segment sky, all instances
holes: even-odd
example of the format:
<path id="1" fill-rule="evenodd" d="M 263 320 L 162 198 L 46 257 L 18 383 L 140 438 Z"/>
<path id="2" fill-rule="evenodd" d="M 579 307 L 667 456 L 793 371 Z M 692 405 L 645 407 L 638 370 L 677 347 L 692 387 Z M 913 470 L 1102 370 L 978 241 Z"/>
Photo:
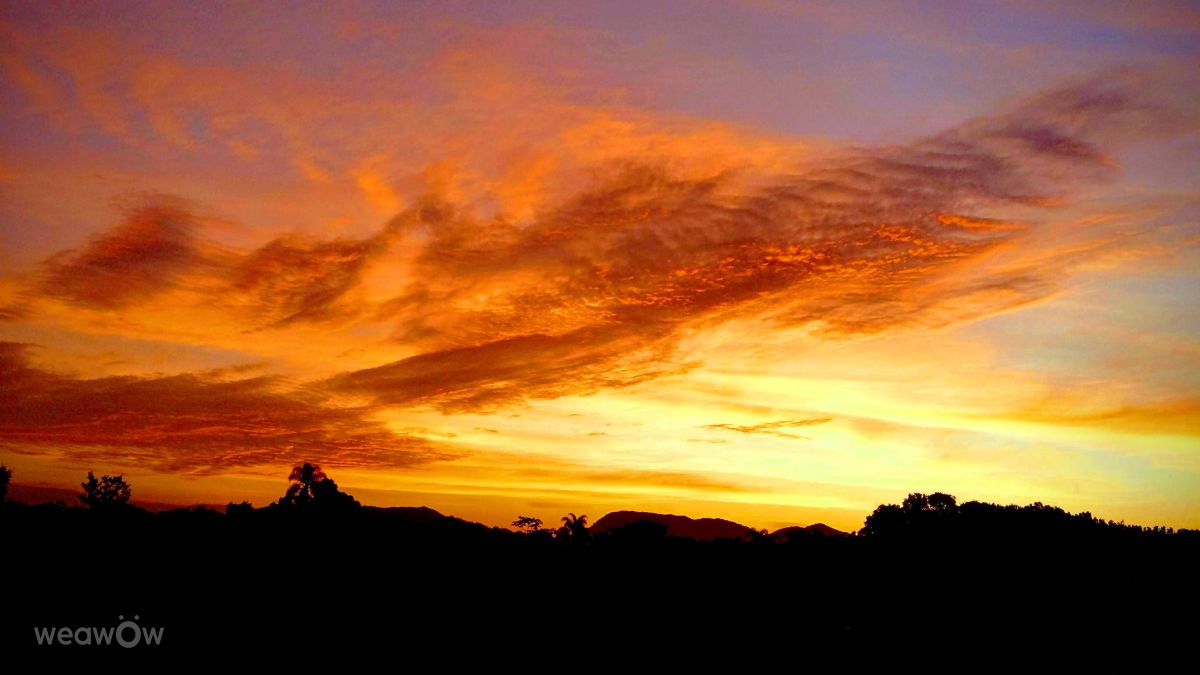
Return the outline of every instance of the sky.
<path id="1" fill-rule="evenodd" d="M 0 454 L 17 484 L 74 488 L 87 472 L 126 474 L 136 499 L 174 503 L 270 502 L 282 495 L 293 464 L 314 461 L 364 504 L 427 506 L 486 524 L 629 509 L 727 518 L 766 529 L 818 522 L 853 531 L 876 505 L 935 490 L 998 504 L 1042 502 L 1131 523 L 1200 528 L 1200 11 L 1194 3 L 1062 2 L 636 2 L 2 3 L 0 13 Z"/>

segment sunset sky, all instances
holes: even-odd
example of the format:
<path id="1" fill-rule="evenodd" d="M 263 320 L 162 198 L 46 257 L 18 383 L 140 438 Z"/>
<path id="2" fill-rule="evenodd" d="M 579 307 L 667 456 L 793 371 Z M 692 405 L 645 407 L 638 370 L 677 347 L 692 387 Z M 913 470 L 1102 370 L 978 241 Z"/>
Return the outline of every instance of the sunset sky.
<path id="1" fill-rule="evenodd" d="M 75 488 L 88 470 L 127 475 L 136 501 L 266 504 L 282 495 L 290 465 L 313 460 L 365 504 L 426 506 L 488 524 L 631 509 L 731 518 L 759 528 L 818 522 L 855 530 L 874 507 L 916 490 L 1003 503 L 1043 502 L 1131 523 L 1200 527 L 1200 14 L 1196 3 L 637 2 L 242 3 L 6 2 L 0 5 L 0 457 L 17 484 Z"/>

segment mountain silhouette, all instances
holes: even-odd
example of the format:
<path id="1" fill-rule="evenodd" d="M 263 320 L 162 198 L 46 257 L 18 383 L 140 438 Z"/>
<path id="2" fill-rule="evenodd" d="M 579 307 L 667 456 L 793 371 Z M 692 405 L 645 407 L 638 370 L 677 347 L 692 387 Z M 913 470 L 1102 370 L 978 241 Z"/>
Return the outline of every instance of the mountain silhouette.
<path id="1" fill-rule="evenodd" d="M 720 518 L 704 518 L 696 519 L 686 516 L 635 511 L 618 511 L 607 514 L 598 520 L 591 528 L 592 532 L 597 533 L 605 532 L 643 521 L 647 521 L 666 526 L 668 536 L 691 538 L 700 541 L 713 541 L 719 539 L 745 539 L 748 531 L 753 530 L 750 526 Z M 793 535 L 806 533 L 832 536 L 847 536 L 847 533 L 821 523 L 806 526 L 793 526 L 782 528 L 770 534 L 773 539 L 783 540 Z"/>
<path id="2" fill-rule="evenodd" d="M 463 522 L 474 526 L 479 524 L 446 515 L 426 506 L 412 507 L 377 507 L 365 506 L 364 511 L 368 513 L 378 513 L 389 518 L 407 521 L 413 523 L 429 524 L 443 522 Z"/>
<path id="3" fill-rule="evenodd" d="M 829 536 L 847 536 L 850 534 L 822 523 L 816 523 L 808 526 L 792 526 L 779 529 L 771 533 L 772 538 L 786 538 L 794 533 L 797 534 L 809 533 L 818 534 Z"/>
<path id="4" fill-rule="evenodd" d="M 748 526 L 720 518 L 706 518 L 694 519 L 686 516 L 634 511 L 617 511 L 605 515 L 595 522 L 591 529 L 594 533 L 604 532 L 642 521 L 648 521 L 665 525 L 669 536 L 691 538 L 701 541 L 711 541 L 723 538 L 743 539 L 749 529 L 753 529 Z"/>

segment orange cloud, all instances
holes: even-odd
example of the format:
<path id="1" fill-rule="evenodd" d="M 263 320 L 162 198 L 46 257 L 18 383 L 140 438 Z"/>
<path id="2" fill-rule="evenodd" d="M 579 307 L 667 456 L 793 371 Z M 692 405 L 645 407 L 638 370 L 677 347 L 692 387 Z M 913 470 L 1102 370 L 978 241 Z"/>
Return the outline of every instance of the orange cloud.
<path id="1" fill-rule="evenodd" d="M 670 351 L 662 342 L 665 336 L 623 327 L 600 327 L 554 336 L 537 334 L 516 336 L 486 343 L 478 346 L 430 352 L 375 368 L 352 372 L 332 378 L 327 385 L 337 390 L 370 395 L 381 405 L 433 405 L 445 411 L 476 410 L 497 404 L 533 398 L 552 398 L 568 394 L 587 394 L 606 387 L 623 387 L 677 371 L 681 367 L 670 362 Z"/>
<path id="2" fill-rule="evenodd" d="M 376 240 L 306 241 L 296 237 L 284 237 L 275 240 L 248 255 L 235 266 L 233 287 L 256 297 L 256 315 L 270 318 L 272 325 L 280 326 L 302 321 L 321 321 L 352 313 L 353 309 L 340 304 L 345 295 L 359 283 L 363 271 L 371 256 L 381 251 L 382 243 Z"/>
<path id="3" fill-rule="evenodd" d="M 787 173 L 728 169 L 712 172 L 672 171 L 670 162 L 638 156 L 598 172 L 596 180 L 519 224 L 502 213 L 488 217 L 436 194 L 425 195 L 370 237 L 325 240 L 289 234 L 252 251 L 238 251 L 199 237 L 195 219 L 182 209 L 150 204 L 81 250 L 49 260 L 42 295 L 103 310 L 124 309 L 179 285 L 194 291 L 179 301 L 226 307 L 241 330 L 334 322 L 394 323 L 393 339 L 413 355 L 392 362 L 331 377 L 324 385 L 369 397 L 379 404 L 476 410 L 499 404 L 621 387 L 695 366 L 676 352 L 688 332 L 738 316 L 765 316 L 784 326 L 814 325 L 829 336 L 873 333 L 913 324 L 941 325 L 1011 309 L 1052 295 L 1063 271 L 1051 265 L 987 265 L 989 258 L 1016 247 L 1034 228 L 992 216 L 990 212 L 1050 204 L 1112 170 L 1098 143 L 1133 115 L 1146 114 L 1135 81 L 1101 78 L 1034 97 L 1011 111 L 969 122 L 909 145 L 859 150 Z M 384 285 L 367 288 L 369 276 L 386 262 L 401 267 Z"/>
<path id="4" fill-rule="evenodd" d="M 200 261 L 196 240 L 197 222 L 181 203 L 159 196 L 150 203 L 129 211 L 124 221 L 103 235 L 95 237 L 80 251 L 64 251 L 45 262 L 45 276 L 40 289 L 42 294 L 83 306 L 107 309 L 121 309 L 162 293 L 178 281 L 188 269 Z"/>
<path id="5" fill-rule="evenodd" d="M 967 268 L 1014 242 L 1025 229 L 981 216 L 954 215 L 966 210 L 1045 203 L 1069 193 L 1075 181 L 1109 169 L 1100 153 L 1087 151 L 1086 131 L 1104 128 L 1104 120 L 1121 119 L 1133 102 L 1117 83 L 1102 80 L 1033 99 L 1015 112 L 973 122 L 912 145 L 852 156 L 802 173 L 748 186 L 726 174 L 704 179 L 675 177 L 660 169 L 637 165 L 571 198 L 523 228 L 501 219 L 479 221 L 445 208 L 414 224 L 423 246 L 414 263 L 416 281 L 386 306 L 401 322 L 397 339 L 425 348 L 424 353 L 394 363 L 333 378 L 330 385 L 393 404 L 429 403 L 447 410 L 478 408 L 497 402 L 588 392 L 602 386 L 619 386 L 688 367 L 671 359 L 680 334 L 700 324 L 741 313 L 765 313 L 789 325 L 819 322 L 828 333 L 866 333 L 926 320 L 945 323 L 1016 307 L 1053 293 L 1058 271 L 1015 266 L 985 274 Z"/>
<path id="6" fill-rule="evenodd" d="M 162 377 L 115 377 L 79 379 L 30 367 L 27 360 L 28 345 L 0 342 L 0 385 L 7 394 L 0 403 L 0 444 L 13 450 L 36 453 L 57 452 L 76 460 L 122 461 L 166 473 L 215 474 L 258 465 L 287 465 L 312 460 L 333 466 L 391 468 L 412 466 L 451 457 L 454 451 L 426 439 L 394 433 L 370 418 L 371 409 L 337 405 L 315 390 L 288 388 L 279 377 L 238 377 L 237 369 Z"/>

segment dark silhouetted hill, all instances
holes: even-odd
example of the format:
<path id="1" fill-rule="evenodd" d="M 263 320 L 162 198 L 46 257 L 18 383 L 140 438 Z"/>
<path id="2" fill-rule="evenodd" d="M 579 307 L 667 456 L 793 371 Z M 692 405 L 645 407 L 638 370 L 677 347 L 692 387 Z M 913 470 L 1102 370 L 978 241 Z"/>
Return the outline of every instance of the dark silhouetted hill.
<path id="1" fill-rule="evenodd" d="M 754 528 L 733 521 L 717 518 L 703 518 L 697 519 L 680 515 L 633 511 L 617 511 L 603 516 L 590 529 L 596 534 L 608 532 L 643 522 L 655 523 L 665 527 L 667 536 L 692 539 L 708 542 L 724 539 L 747 539 L 747 533 Z M 846 536 L 850 534 L 821 523 L 811 525 L 784 527 L 770 534 L 774 540 L 784 541 L 799 534 L 815 534 L 833 536 Z"/>
<path id="2" fill-rule="evenodd" d="M 816 523 L 808 526 L 792 526 L 779 529 L 771 533 L 772 537 L 778 539 L 785 539 L 796 535 L 809 534 L 813 534 L 829 536 L 849 536 L 849 533 L 837 529 L 822 523 Z"/>
<path id="3" fill-rule="evenodd" d="M 643 521 L 647 521 L 660 524 L 666 527 L 668 536 L 696 539 L 698 541 L 714 541 L 718 539 L 742 539 L 751 528 L 732 521 L 716 518 L 708 518 L 694 519 L 686 516 L 633 511 L 617 511 L 601 517 L 590 529 L 595 533 L 605 532 Z"/>
<path id="4" fill-rule="evenodd" d="M 364 507 L 366 513 L 376 513 L 383 517 L 414 523 L 425 524 L 434 524 L 447 521 L 454 521 L 476 525 L 480 524 L 445 515 L 429 507 L 377 507 L 368 506 Z"/>

